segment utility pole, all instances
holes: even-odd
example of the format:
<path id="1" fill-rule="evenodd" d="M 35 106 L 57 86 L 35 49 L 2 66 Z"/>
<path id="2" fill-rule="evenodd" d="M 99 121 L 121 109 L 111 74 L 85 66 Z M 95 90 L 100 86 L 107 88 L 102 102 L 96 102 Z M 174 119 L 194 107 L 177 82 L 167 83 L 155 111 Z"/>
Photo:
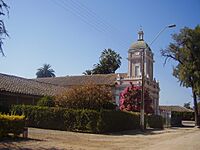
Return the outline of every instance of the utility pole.
<path id="1" fill-rule="evenodd" d="M 145 64 L 144 66 L 145 60 L 145 52 L 147 48 L 143 48 L 141 53 L 142 57 L 142 86 L 141 97 L 141 101 L 140 116 L 140 122 L 141 130 L 143 131 L 145 130 L 145 126 L 144 119 L 145 118 L 144 113 L 144 107 L 145 109 L 144 105 L 145 106 L 144 98 L 145 86 L 144 88 L 145 84 L 145 80 L 144 77 L 145 79 L 144 70 L 145 72 L 144 68 Z M 168 28 L 173 28 L 177 26 L 174 24 L 170 24 L 172 25 L 168 25 L 163 28 L 156 36 L 152 41 L 150 44 L 151 45 L 153 44 L 155 40 L 159 37 L 162 32 L 163 32 Z"/>
<path id="2" fill-rule="evenodd" d="M 144 131 L 145 129 L 144 116 L 145 118 L 144 113 L 144 91 L 145 93 L 144 89 L 145 91 L 144 84 L 145 86 L 144 73 L 144 69 L 145 55 L 145 49 L 142 49 L 142 84 L 141 99 L 141 105 L 140 118 L 140 122 L 141 130 Z"/>

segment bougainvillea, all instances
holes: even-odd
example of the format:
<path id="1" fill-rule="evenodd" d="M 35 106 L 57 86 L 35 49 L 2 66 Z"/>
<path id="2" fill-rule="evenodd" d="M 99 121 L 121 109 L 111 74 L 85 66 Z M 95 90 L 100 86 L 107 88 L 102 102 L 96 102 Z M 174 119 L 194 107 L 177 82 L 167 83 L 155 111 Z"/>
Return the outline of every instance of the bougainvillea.
<path id="1" fill-rule="evenodd" d="M 123 90 L 120 94 L 120 110 L 132 111 L 139 112 L 140 112 L 141 100 L 141 86 L 136 86 L 132 85 L 128 87 Z M 148 113 L 153 113 L 152 102 L 152 100 L 150 96 L 148 91 L 146 89 L 144 95 L 145 108 L 145 112 Z"/>

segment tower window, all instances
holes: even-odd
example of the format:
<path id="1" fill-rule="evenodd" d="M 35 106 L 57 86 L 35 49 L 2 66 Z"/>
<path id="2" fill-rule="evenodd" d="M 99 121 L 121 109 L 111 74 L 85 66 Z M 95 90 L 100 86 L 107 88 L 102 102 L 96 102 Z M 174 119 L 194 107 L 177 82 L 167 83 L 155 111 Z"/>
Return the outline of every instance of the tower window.
<path id="1" fill-rule="evenodd" d="M 139 77 L 140 75 L 140 70 L 139 66 L 135 66 L 135 77 Z"/>

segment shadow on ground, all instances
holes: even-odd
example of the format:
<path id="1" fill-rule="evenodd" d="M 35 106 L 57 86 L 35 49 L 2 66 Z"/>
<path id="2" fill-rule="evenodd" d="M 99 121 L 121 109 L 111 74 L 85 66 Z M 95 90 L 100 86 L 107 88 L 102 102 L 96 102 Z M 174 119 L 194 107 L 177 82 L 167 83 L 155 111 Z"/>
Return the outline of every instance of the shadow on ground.
<path id="1" fill-rule="evenodd" d="M 0 144 L 5 142 L 9 142 L 7 143 L 12 142 L 18 142 L 31 141 L 41 141 L 43 140 L 29 138 L 16 137 L 8 136 L 9 137 L 0 138 Z"/>
<path id="2" fill-rule="evenodd" d="M 146 131 L 136 130 L 130 130 L 118 132 L 108 133 L 104 135 L 117 136 L 132 135 L 149 135 L 162 134 L 168 132 L 173 132 L 173 130 L 182 129 L 188 128 L 189 131 L 189 128 L 195 128 L 192 126 L 183 126 L 181 127 L 173 127 L 162 129 L 158 129 L 148 128 L 144 130 Z M 166 129 L 170 129 L 171 130 L 166 130 Z"/>
<path id="3" fill-rule="evenodd" d="M 137 130 L 130 130 L 118 132 L 108 133 L 104 135 L 117 136 L 132 135 L 149 135 L 160 134 L 164 132 L 164 130 L 160 129 L 146 129 L 145 131 Z"/>
<path id="4" fill-rule="evenodd" d="M 36 142 L 40 141 L 44 141 L 42 140 L 29 138 L 25 138 L 17 137 L 7 136 L 9 137 L 0 138 L 0 149 L 3 150 L 33 150 L 29 148 L 25 148 L 18 146 L 17 147 L 17 143 L 25 142 L 30 141 Z M 45 150 L 45 148 L 41 148 L 41 149 Z"/>

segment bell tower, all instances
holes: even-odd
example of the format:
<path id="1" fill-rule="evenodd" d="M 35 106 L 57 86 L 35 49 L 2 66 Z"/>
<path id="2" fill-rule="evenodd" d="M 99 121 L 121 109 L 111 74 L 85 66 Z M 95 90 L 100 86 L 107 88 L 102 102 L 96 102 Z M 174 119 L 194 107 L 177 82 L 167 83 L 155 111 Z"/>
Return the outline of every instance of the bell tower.
<path id="1" fill-rule="evenodd" d="M 137 86 L 141 86 L 143 81 L 144 83 L 144 88 L 148 90 L 149 94 L 152 99 L 152 103 L 150 104 L 154 110 L 155 114 L 158 114 L 159 106 L 159 93 L 160 89 L 159 86 L 159 82 L 156 81 L 153 75 L 153 64 L 154 62 L 153 53 L 151 49 L 148 45 L 144 40 L 144 34 L 143 30 L 140 29 L 138 33 L 138 37 L 137 41 L 133 42 L 128 51 L 128 72 L 126 77 L 118 75 L 117 79 L 116 96 L 116 103 L 119 104 L 120 93 L 127 87 L 131 85 Z M 144 77 L 142 80 L 142 72 L 143 68 L 142 67 L 143 61 L 144 63 Z M 144 62 L 143 60 L 143 55 L 144 56 Z"/>
<path id="2" fill-rule="evenodd" d="M 143 51 L 145 56 L 144 63 L 144 71 L 145 77 L 150 78 L 148 79 L 153 80 L 153 65 L 154 61 L 153 58 L 153 54 L 150 48 L 146 42 L 144 40 L 144 33 L 141 29 L 138 33 L 138 40 L 132 44 L 130 48 L 129 47 L 128 56 L 128 77 L 131 78 L 136 79 L 140 79 L 142 74 L 142 59 Z"/>

